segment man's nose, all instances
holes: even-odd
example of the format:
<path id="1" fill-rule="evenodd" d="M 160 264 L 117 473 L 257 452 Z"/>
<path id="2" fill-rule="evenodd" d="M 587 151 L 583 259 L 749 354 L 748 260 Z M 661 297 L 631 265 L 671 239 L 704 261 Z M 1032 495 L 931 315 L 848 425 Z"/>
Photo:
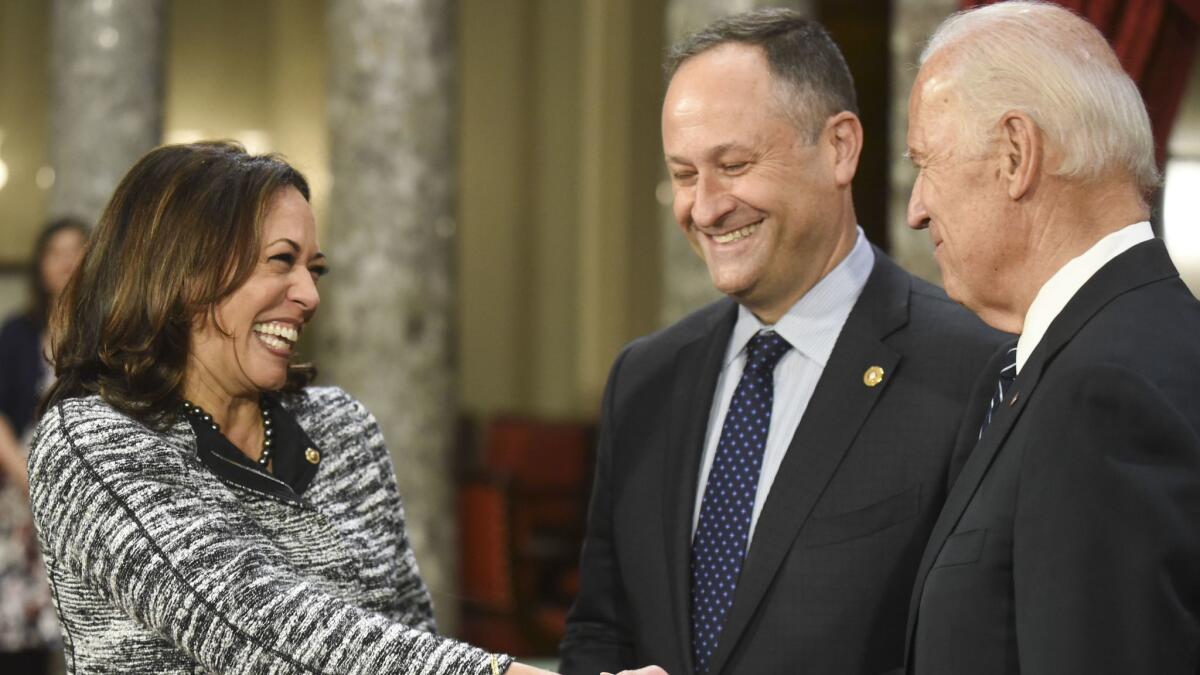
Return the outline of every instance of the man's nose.
<path id="1" fill-rule="evenodd" d="M 693 224 L 697 227 L 706 229 L 718 226 L 721 219 L 736 208 L 736 200 L 730 195 L 727 187 L 719 177 L 709 174 L 698 177 L 693 204 L 691 210 L 691 217 Z"/>
<path id="2" fill-rule="evenodd" d="M 929 225 L 930 217 L 926 209 L 921 193 L 922 189 L 921 180 L 919 176 L 915 184 L 914 184 L 906 212 L 906 220 L 910 228 L 917 230 L 926 229 Z"/>

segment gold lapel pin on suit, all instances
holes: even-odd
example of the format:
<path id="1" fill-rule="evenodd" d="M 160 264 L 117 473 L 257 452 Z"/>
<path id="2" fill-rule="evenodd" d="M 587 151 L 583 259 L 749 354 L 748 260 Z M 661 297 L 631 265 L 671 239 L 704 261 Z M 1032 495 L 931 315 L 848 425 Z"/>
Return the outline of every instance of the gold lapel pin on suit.
<path id="1" fill-rule="evenodd" d="M 863 379 L 864 384 L 869 387 L 875 387 L 883 381 L 885 372 L 881 366 L 871 366 L 864 372 Z"/>

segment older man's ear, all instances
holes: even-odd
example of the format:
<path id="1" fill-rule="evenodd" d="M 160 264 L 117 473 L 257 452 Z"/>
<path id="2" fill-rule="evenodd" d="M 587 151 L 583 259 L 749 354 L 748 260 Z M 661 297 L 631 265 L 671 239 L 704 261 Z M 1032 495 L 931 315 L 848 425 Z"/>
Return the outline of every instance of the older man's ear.
<path id="1" fill-rule="evenodd" d="M 1002 164 L 1001 175 L 1007 183 L 1007 189 L 1010 199 L 1017 201 L 1031 193 L 1041 174 L 1045 148 L 1043 132 L 1028 114 L 1021 111 L 1008 111 L 1001 120 L 1001 136 L 1000 145 L 1002 156 Z"/>

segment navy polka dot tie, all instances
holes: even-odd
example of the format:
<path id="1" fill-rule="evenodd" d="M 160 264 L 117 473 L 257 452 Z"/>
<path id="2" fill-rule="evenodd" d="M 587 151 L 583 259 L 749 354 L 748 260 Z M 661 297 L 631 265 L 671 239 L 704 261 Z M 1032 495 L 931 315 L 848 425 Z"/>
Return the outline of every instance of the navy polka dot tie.
<path id="1" fill-rule="evenodd" d="M 746 364 L 726 414 L 716 452 L 708 477 L 692 546 L 691 569 L 691 618 L 695 671 L 705 673 L 732 603 L 748 542 L 748 537 L 773 405 L 773 371 L 779 360 L 792 346 L 775 332 L 765 331 L 757 334 L 748 342 Z"/>

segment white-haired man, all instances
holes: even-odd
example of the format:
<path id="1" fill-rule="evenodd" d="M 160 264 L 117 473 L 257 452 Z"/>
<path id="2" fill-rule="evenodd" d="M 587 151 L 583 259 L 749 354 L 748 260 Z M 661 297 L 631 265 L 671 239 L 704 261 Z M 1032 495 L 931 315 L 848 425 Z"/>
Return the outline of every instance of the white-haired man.
<path id="1" fill-rule="evenodd" d="M 1144 195 L 1158 183 L 1150 126 L 1141 98 L 1100 33 L 1063 7 L 1013 1 L 961 13 L 945 21 L 929 42 L 910 100 L 908 150 L 920 171 L 907 212 L 911 227 L 929 229 L 948 293 L 998 329 L 1021 334 L 1013 349 L 998 357 L 994 376 L 974 397 L 988 412 L 976 446 L 946 500 L 919 568 L 909 615 L 907 671 L 920 674 L 1073 673 L 1200 673 L 1200 347 L 1200 305 L 1183 285 L 1161 242 L 1152 237 Z"/>

